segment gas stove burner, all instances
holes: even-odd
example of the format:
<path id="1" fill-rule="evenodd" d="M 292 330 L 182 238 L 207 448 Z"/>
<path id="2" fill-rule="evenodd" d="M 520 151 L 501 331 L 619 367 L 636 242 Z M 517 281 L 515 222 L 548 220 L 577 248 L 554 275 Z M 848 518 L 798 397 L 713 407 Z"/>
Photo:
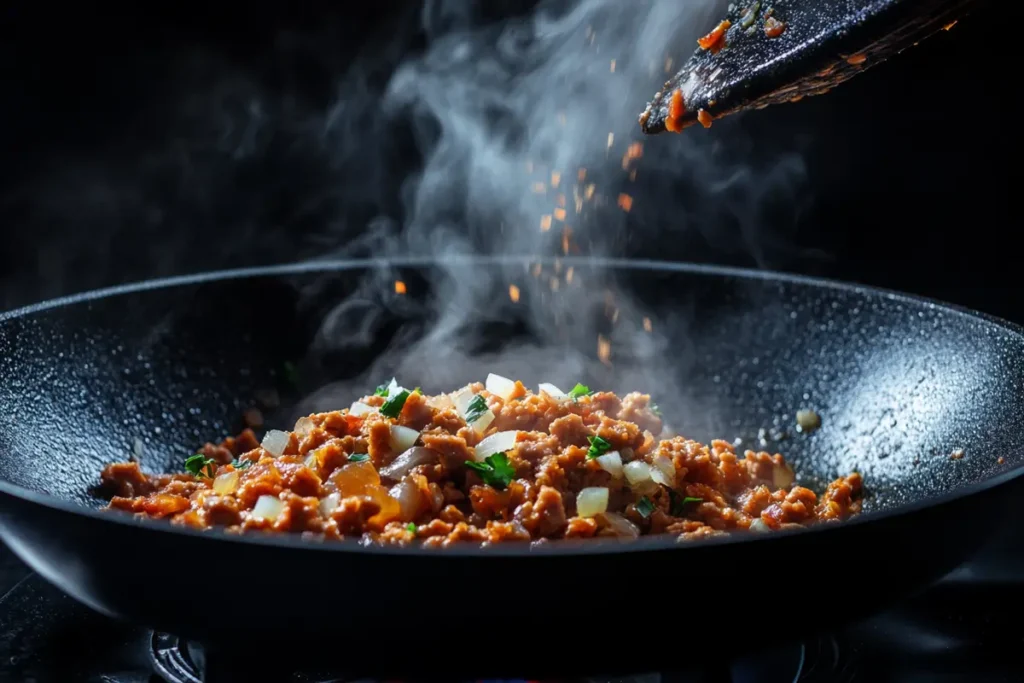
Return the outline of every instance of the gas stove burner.
<path id="1" fill-rule="evenodd" d="M 181 647 L 181 640 L 176 636 L 159 632 L 153 632 L 150 644 L 150 657 L 155 672 L 168 683 L 203 683 L 198 668 L 193 662 L 187 647 Z"/>

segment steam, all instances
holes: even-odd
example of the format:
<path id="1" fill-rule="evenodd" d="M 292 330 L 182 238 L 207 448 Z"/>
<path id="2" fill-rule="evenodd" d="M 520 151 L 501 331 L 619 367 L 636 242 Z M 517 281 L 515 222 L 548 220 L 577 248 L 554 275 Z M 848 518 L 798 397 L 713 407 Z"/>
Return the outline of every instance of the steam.
<path id="1" fill-rule="evenodd" d="M 642 141 L 635 119 L 640 106 L 690 51 L 696 37 L 723 8 L 722 2 L 622 2 L 615 0 L 546 1 L 525 16 L 490 23 L 478 21 L 480 5 L 459 0 L 427 0 L 421 17 L 428 44 L 423 56 L 404 62 L 395 72 L 383 97 L 381 110 L 409 126 L 425 159 L 422 171 L 407 182 L 404 229 L 392 236 L 376 232 L 378 254 L 429 256 L 439 264 L 443 277 L 433 277 L 427 324 L 396 340 L 366 373 L 351 382 L 324 388 L 301 408 L 335 408 L 390 375 L 431 390 L 447 390 L 496 372 L 533 384 L 546 380 L 570 387 L 579 379 L 624 391 L 654 387 L 675 391 L 668 378 L 686 364 L 684 319 L 654 321 L 607 269 L 572 267 L 572 256 L 622 255 L 629 239 L 663 241 L 659 233 L 700 229 L 719 239 L 745 242 L 759 263 L 765 263 L 760 212 L 769 197 L 789 198 L 805 172 L 800 158 L 789 154 L 762 170 L 732 156 L 714 136 L 698 134 Z M 345 314 L 321 331 L 319 345 L 335 349 L 377 338 L 371 320 L 391 316 L 404 297 L 384 295 L 398 274 L 385 270 L 362 294 L 338 306 Z M 481 332 L 491 321 L 523 321 L 526 334 L 500 340 Z M 464 256 L 531 256 L 522 263 L 484 267 Z M 672 373 L 665 367 L 670 342 L 664 331 L 672 330 Z M 378 309 L 367 305 L 374 290 L 383 296 Z M 521 293 L 515 302 L 505 290 L 511 286 Z"/>
<path id="2" fill-rule="evenodd" d="M 389 319 L 405 321 L 387 349 L 358 376 L 315 395 L 301 409 L 347 405 L 357 393 L 396 374 L 405 385 L 440 391 L 495 371 L 522 379 L 568 384 L 586 379 L 606 388 L 646 389 L 662 377 L 670 348 L 673 368 L 685 365 L 686 316 L 654 320 L 612 271 L 571 262 L 589 256 L 687 257 L 675 245 L 698 242 L 750 254 L 758 265 L 768 266 L 787 236 L 768 232 L 766 216 L 795 218 L 806 173 L 801 158 L 791 150 L 771 151 L 744 131 L 742 115 L 682 135 L 642 139 L 636 118 L 643 105 L 691 53 L 697 37 L 721 14 L 728 0 L 544 0 L 540 2 L 430 0 L 367 37 L 357 54 L 340 56 L 340 47 L 354 42 L 334 27 L 282 34 L 261 62 L 245 69 L 224 55 L 195 47 L 164 56 L 171 77 L 118 85 L 149 105 L 134 120 L 110 119 L 92 144 L 26 171 L 21 183 L 0 204 L 8 231 L 20 231 L 29 247 L 4 255 L 21 273 L 23 286 L 0 289 L 3 306 L 123 281 L 238 266 L 316 259 L 374 257 L 434 259 L 441 268 L 400 296 L 393 289 L 401 269 L 377 268 L 323 319 L 310 359 L 377 346 Z M 468 256 L 525 257 L 479 267 Z M 324 75 L 328 89 L 309 86 L 310 73 Z M 310 300 L 325 295 L 316 285 L 306 293 Z"/>

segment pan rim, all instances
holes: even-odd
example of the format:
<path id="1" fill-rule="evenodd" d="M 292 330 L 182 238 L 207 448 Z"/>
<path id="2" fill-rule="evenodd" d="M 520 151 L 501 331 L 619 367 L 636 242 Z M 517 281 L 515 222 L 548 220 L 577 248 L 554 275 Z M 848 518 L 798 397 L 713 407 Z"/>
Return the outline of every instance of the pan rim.
<path id="1" fill-rule="evenodd" d="M 689 543 L 668 535 L 649 536 L 624 542 L 587 539 L 577 542 L 565 540 L 536 546 L 529 544 L 500 544 L 488 547 L 470 545 L 439 549 L 363 545 L 357 538 L 317 542 L 290 535 L 230 534 L 218 529 L 198 530 L 171 524 L 165 520 L 138 520 L 129 514 L 90 508 L 0 479 L 0 493 L 61 512 L 89 517 L 102 522 L 145 528 L 147 532 L 179 534 L 211 542 L 228 542 L 287 548 L 294 551 L 355 553 L 359 554 L 459 558 L 602 555 L 608 553 L 665 551 L 670 549 L 696 551 L 701 548 L 726 544 L 758 543 L 795 535 L 841 532 L 845 528 L 871 524 L 941 506 L 995 489 L 1024 475 L 1024 461 L 1003 472 L 949 492 L 885 510 L 867 512 L 838 524 L 818 525 L 804 529 L 763 534 L 732 534 Z M 525 254 L 492 256 L 446 256 L 444 265 L 499 266 L 560 262 L 564 266 L 675 273 L 802 285 L 923 305 L 989 324 L 1024 339 L 1024 327 L 993 315 L 927 297 L 861 284 L 776 271 L 662 260 L 606 257 L 539 257 Z M 45 301 L 0 313 L 0 323 L 61 307 L 152 290 L 255 277 L 296 275 L 391 267 L 419 268 L 439 265 L 439 260 L 431 257 L 398 257 L 394 258 L 325 260 L 213 271 L 141 281 L 97 289 Z"/>

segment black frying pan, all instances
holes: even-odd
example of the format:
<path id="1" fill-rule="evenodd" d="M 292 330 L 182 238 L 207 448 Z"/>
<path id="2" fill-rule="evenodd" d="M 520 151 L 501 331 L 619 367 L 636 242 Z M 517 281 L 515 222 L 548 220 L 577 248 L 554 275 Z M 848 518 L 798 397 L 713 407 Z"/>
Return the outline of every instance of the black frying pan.
<path id="1" fill-rule="evenodd" d="M 241 656 L 264 673 L 284 660 L 324 657 L 355 672 L 492 675 L 683 668 L 858 617 L 938 577 L 965 559 L 1000 522 L 1024 454 L 1024 335 L 1012 324 L 908 296 L 796 277 L 684 265 L 586 260 L 544 263 L 539 276 L 517 259 L 448 259 L 441 265 L 427 261 L 335 263 L 230 272 L 137 285 L 55 301 L 0 316 L 0 535 L 36 571 L 81 601 L 105 613 L 207 641 L 217 657 Z M 273 425 L 288 427 L 298 411 L 342 405 L 393 370 L 406 385 L 437 391 L 483 375 L 486 368 L 525 380 L 651 391 L 675 428 L 695 438 L 740 437 L 759 449 L 758 432 L 793 460 L 804 482 L 812 486 L 854 469 L 863 473 L 869 493 L 864 515 L 848 523 L 801 531 L 681 544 L 662 536 L 627 544 L 611 541 L 439 550 L 364 548 L 354 542 L 316 543 L 294 538 L 195 532 L 96 509 L 100 503 L 90 492 L 103 465 L 139 451 L 148 470 L 177 470 L 197 445 L 238 429 L 243 409 L 259 403 Z M 824 424 L 813 434 L 795 433 L 793 413 L 804 406 L 819 411 Z M 597 332 L 611 343 L 610 366 L 595 359 Z M 508 282 L 520 286 L 520 302 L 508 301 Z M 339 394 L 310 393 L 336 380 Z M 403 279 L 409 293 L 394 295 L 392 280 Z"/>

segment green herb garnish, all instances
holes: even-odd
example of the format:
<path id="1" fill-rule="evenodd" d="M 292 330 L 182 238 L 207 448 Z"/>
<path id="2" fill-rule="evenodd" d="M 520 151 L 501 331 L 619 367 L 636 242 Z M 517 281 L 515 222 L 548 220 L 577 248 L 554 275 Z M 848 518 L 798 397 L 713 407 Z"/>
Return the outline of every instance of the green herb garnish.
<path id="1" fill-rule="evenodd" d="M 611 443 L 599 436 L 588 437 L 590 445 L 587 455 L 587 459 L 594 459 L 608 452 L 611 448 Z"/>
<path id="2" fill-rule="evenodd" d="M 635 504 L 636 511 L 645 519 L 654 511 L 655 507 L 654 503 L 646 496 L 642 496 Z"/>
<path id="3" fill-rule="evenodd" d="M 215 475 L 217 467 L 216 461 L 206 457 L 202 453 L 197 453 L 186 460 L 184 466 L 187 471 L 194 476 L 201 478 L 204 477 L 211 478 Z"/>
<path id="4" fill-rule="evenodd" d="M 353 454 L 348 457 L 348 463 L 359 462 L 363 462 L 369 460 L 368 454 Z"/>
<path id="5" fill-rule="evenodd" d="M 389 391 L 391 384 L 395 384 L 397 382 L 393 377 L 388 383 L 382 384 L 376 387 L 374 394 L 375 396 L 388 397 Z"/>
<path id="6" fill-rule="evenodd" d="M 593 393 L 588 386 L 584 385 L 578 382 L 575 386 L 567 395 L 573 399 L 576 400 L 581 397 L 589 395 Z"/>
<path id="7" fill-rule="evenodd" d="M 395 396 L 390 398 L 381 406 L 380 413 L 389 418 L 397 418 L 401 412 L 404 405 L 411 393 L 407 390 L 403 390 Z"/>
<path id="8" fill-rule="evenodd" d="M 236 459 L 231 463 L 236 470 L 243 470 L 248 468 L 253 464 L 253 460 L 247 460 L 243 461 L 238 459 Z"/>
<path id="9" fill-rule="evenodd" d="M 685 515 L 685 508 L 688 504 L 703 502 L 702 498 L 689 496 L 681 497 L 674 491 L 669 489 L 670 501 L 670 512 L 672 516 L 681 517 Z"/>
<path id="10" fill-rule="evenodd" d="M 515 471 L 509 463 L 506 454 L 502 452 L 498 452 L 487 457 L 482 463 L 469 460 L 465 461 L 466 466 L 476 471 L 484 483 L 502 491 L 510 484 L 514 477 Z"/>
<path id="11" fill-rule="evenodd" d="M 489 410 L 487 403 L 482 396 L 476 395 L 470 402 L 467 407 L 466 412 L 465 419 L 468 424 L 471 424 L 475 422 Z"/>
<path id="12" fill-rule="evenodd" d="M 417 532 L 417 528 L 418 528 L 416 524 L 410 522 L 410 523 L 406 525 L 405 529 L 409 532 L 414 534 Z"/>
<path id="13" fill-rule="evenodd" d="M 662 415 L 661 409 L 659 407 L 656 403 L 650 403 L 650 408 L 651 410 L 656 416 L 661 417 Z"/>

